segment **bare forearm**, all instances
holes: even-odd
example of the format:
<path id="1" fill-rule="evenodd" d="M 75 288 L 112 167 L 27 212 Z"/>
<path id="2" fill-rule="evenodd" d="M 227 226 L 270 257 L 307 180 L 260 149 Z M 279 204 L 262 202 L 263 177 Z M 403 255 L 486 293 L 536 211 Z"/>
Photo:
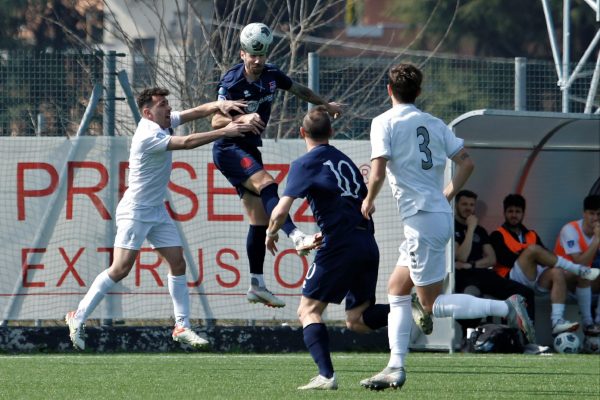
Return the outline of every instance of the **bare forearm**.
<path id="1" fill-rule="evenodd" d="M 221 129 L 206 132 L 194 133 L 186 136 L 173 136 L 170 141 L 168 146 L 168 150 L 172 150 L 191 149 L 199 147 L 205 145 L 225 136 L 225 132 Z"/>
<path id="2" fill-rule="evenodd" d="M 303 100 L 316 105 L 325 105 L 327 102 L 309 88 L 298 83 L 294 83 L 290 89 L 290 93 L 291 92 L 298 97 Z"/>
<path id="3" fill-rule="evenodd" d="M 207 117 L 219 110 L 216 100 L 215 102 L 206 103 L 190 109 L 182 111 L 180 115 L 182 124 L 194 120 Z"/>

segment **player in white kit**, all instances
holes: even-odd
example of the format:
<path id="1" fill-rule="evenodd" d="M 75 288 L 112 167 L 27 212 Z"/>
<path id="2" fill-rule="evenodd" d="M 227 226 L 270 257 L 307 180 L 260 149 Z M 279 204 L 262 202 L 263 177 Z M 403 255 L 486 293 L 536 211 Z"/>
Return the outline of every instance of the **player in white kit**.
<path id="1" fill-rule="evenodd" d="M 441 295 L 446 271 L 445 248 L 453 233 L 453 217 L 450 202 L 468 179 L 474 166 L 460 139 L 439 119 L 421 111 L 413 103 L 421 92 L 422 72 L 413 64 L 401 64 L 390 69 L 387 90 L 394 107 L 373 119 L 371 129 L 371 169 L 368 185 L 368 194 L 362 205 L 363 216 L 367 219 L 374 210 L 374 201 L 382 186 L 386 175 L 397 203 L 405 237 L 400 246 L 400 255 L 388 283 L 388 296 L 390 307 L 388 318 L 388 332 L 391 354 L 387 367 L 375 376 L 361 381 L 361 385 L 370 389 L 400 388 L 406 380 L 404 361 L 408 348 L 413 317 L 426 335 L 432 332 L 432 316 L 468 319 L 490 316 L 506 317 L 510 325 L 521 329 L 529 340 L 533 342 L 533 327 L 527 315 L 522 296 L 515 295 L 504 301 L 482 299 L 463 294 Z M 444 172 L 448 158 L 456 164 L 456 171 L 450 183 L 444 188 Z M 418 296 L 410 296 L 414 286 Z"/>
<path id="2" fill-rule="evenodd" d="M 184 136 L 172 136 L 172 129 L 183 123 L 209 116 L 218 111 L 227 114 L 231 111 L 241 112 L 246 105 L 244 101 L 217 101 L 179 112 L 172 111 L 167 98 L 168 90 L 161 88 L 150 88 L 141 92 L 137 99 L 137 104 L 142 115 L 132 140 L 129 159 L 129 186 L 116 210 L 117 231 L 114 243 L 114 253 L 112 265 L 97 276 L 75 311 L 68 312 L 65 318 L 73 345 L 76 349 L 83 350 L 85 346 L 84 323 L 99 303 L 114 285 L 129 274 L 145 238 L 152 247 L 169 265 L 168 288 L 174 305 L 175 325 L 172 335 L 173 340 L 199 348 L 207 345 L 208 341 L 200 337 L 190 329 L 189 313 L 190 303 L 185 273 L 186 269 L 181 239 L 174 223 L 167 212 L 164 202 L 172 168 L 172 151 L 193 149 L 223 137 L 240 137 L 244 131 L 259 135 L 259 127 L 249 123 L 231 123 L 221 129 Z"/>

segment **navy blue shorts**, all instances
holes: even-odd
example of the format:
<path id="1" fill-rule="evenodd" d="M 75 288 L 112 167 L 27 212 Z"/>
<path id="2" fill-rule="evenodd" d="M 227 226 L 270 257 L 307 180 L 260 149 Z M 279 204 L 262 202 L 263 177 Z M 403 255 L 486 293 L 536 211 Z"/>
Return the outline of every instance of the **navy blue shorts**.
<path id="1" fill-rule="evenodd" d="M 224 141 L 219 141 L 214 144 L 212 149 L 213 155 L 213 160 L 216 166 L 236 190 L 241 198 L 246 191 L 242 184 L 251 176 L 264 168 L 261 154 L 257 147 L 245 146 L 241 146 L 236 143 Z"/>
<path id="2" fill-rule="evenodd" d="M 302 291 L 303 296 L 324 302 L 339 304 L 346 298 L 345 310 L 350 310 L 368 301 L 374 304 L 378 274 L 379 258 L 379 250 L 373 234 L 366 230 L 356 229 L 346 234 L 343 238 L 336 237 L 333 241 L 325 237 L 323 246 L 317 251 L 314 262 L 309 269 L 305 278 Z"/>

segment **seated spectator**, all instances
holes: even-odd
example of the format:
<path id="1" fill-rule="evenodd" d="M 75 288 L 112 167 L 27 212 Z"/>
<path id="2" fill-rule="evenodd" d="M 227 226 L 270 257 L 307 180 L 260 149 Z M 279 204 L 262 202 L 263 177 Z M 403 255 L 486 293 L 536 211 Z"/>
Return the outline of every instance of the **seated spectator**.
<path id="1" fill-rule="evenodd" d="M 517 282 L 500 276 L 494 272 L 492 268 L 496 263 L 496 256 L 487 232 L 482 226 L 478 225 L 478 219 L 474 213 L 477 198 L 477 194 L 468 190 L 462 190 L 456 195 L 455 202 L 455 291 L 459 293 L 464 292 L 466 288 L 476 287 L 478 293 L 469 293 L 481 296 L 489 296 L 499 299 L 504 299 L 516 294 L 523 296 L 527 303 L 527 309 L 530 319 L 534 321 L 534 291 L 528 287 Z M 457 320 L 463 328 L 463 335 L 466 328 L 477 326 L 481 320 Z"/>
<path id="2" fill-rule="evenodd" d="M 490 235 L 490 240 L 497 257 L 496 272 L 501 276 L 510 278 L 531 288 L 538 294 L 550 294 L 552 306 L 551 315 L 553 336 L 568 331 L 574 331 L 578 329 L 580 323 L 564 320 L 565 304 L 567 294 L 566 271 L 588 280 L 595 280 L 600 274 L 600 270 L 591 268 L 576 264 L 562 257 L 557 256 L 545 248 L 541 240 L 535 231 L 527 229 L 523 224 L 526 203 L 524 197 L 519 194 L 509 194 L 503 202 L 505 222 Z"/>
<path id="3" fill-rule="evenodd" d="M 558 255 L 579 264 L 596 268 L 600 268 L 600 195 L 589 195 L 584 199 L 583 208 L 583 218 L 567 223 L 561 230 L 556 242 L 554 251 Z M 600 335 L 600 299 L 597 305 L 595 314 L 595 323 L 592 314 L 592 292 L 596 293 L 600 292 L 600 278 L 597 278 L 592 282 L 573 275 L 570 280 L 575 288 L 575 293 L 580 309 L 585 335 Z"/>

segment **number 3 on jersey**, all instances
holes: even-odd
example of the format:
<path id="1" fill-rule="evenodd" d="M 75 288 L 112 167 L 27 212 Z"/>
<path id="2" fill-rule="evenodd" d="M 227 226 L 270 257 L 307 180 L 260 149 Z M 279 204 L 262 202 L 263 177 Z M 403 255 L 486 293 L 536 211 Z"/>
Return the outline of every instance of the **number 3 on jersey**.
<path id="1" fill-rule="evenodd" d="M 418 127 L 416 133 L 418 137 L 422 137 L 423 141 L 419 143 L 419 150 L 424 154 L 426 159 L 421 161 L 421 165 L 422 169 L 427 170 L 431 169 L 433 165 L 431 154 L 431 151 L 428 146 L 430 139 L 428 130 L 424 126 Z"/>

